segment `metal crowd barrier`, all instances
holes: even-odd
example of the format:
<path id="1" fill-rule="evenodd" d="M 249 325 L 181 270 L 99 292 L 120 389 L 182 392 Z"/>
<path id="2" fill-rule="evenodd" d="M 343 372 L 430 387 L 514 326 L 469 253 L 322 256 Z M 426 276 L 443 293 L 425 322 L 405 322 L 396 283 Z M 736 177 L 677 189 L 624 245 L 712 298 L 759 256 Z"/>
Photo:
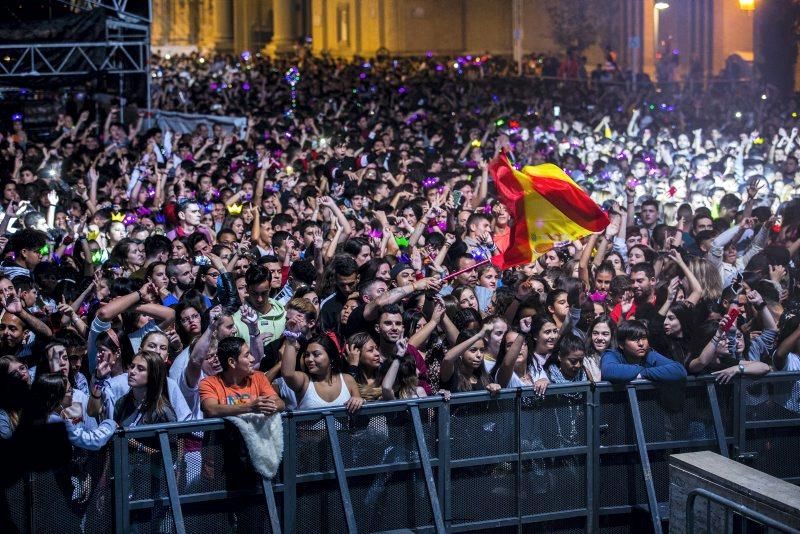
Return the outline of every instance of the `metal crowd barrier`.
<path id="1" fill-rule="evenodd" d="M 668 459 L 671 453 L 708 449 L 739 460 L 787 481 L 800 482 L 800 463 L 796 462 L 800 431 L 800 413 L 786 408 L 789 399 L 800 399 L 800 373 L 774 373 L 759 379 L 744 378 L 722 387 L 710 377 L 690 378 L 683 387 L 663 386 L 643 381 L 617 387 L 608 383 L 551 386 L 541 399 L 530 389 L 505 390 L 493 397 L 483 392 L 454 395 L 448 403 L 439 397 L 365 405 L 355 417 L 340 408 L 284 414 L 284 452 L 281 470 L 273 481 L 262 480 L 246 467 L 247 457 L 237 430 L 221 419 L 143 427 L 119 432 L 108 450 L 85 456 L 70 473 L 33 474 L 6 493 L 12 518 L 21 532 L 303 532 L 461 532 L 503 527 L 528 532 L 662 532 L 669 498 Z"/>

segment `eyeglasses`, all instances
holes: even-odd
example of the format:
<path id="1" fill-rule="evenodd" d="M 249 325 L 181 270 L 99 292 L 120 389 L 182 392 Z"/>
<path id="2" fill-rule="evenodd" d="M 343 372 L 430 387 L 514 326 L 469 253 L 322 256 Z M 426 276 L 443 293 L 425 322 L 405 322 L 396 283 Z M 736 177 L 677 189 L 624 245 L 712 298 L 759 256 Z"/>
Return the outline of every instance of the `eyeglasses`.
<path id="1" fill-rule="evenodd" d="M 199 314 L 192 314 L 194 315 L 187 316 L 180 319 L 181 323 L 183 324 L 187 324 L 192 322 L 197 321 L 201 318 Z"/>
<path id="2" fill-rule="evenodd" d="M 218 272 L 207 272 L 206 275 L 207 276 L 215 278 L 219 276 L 221 274 Z"/>

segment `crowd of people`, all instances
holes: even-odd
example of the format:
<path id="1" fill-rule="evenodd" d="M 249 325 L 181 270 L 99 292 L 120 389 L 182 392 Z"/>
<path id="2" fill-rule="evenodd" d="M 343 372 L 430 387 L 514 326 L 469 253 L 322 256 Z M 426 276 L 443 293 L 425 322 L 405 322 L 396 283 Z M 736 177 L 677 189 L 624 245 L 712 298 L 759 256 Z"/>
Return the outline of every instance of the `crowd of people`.
<path id="1" fill-rule="evenodd" d="M 366 403 L 528 386 L 541 395 L 553 384 L 644 379 L 679 384 L 689 375 L 713 373 L 719 382 L 777 371 L 800 371 L 797 252 L 800 248 L 800 205 L 797 200 L 800 142 L 794 105 L 748 85 L 660 89 L 652 84 L 601 83 L 592 76 L 566 80 L 516 77 L 511 63 L 487 56 L 360 59 L 349 61 L 309 56 L 279 61 L 250 56 L 155 58 L 152 72 L 156 107 L 212 116 L 188 134 L 145 127 L 146 115 L 112 105 L 97 116 L 91 101 L 69 102 L 49 138 L 29 139 L 21 117 L 0 142 L 0 248 L 0 438 L 8 439 L 27 424 L 63 420 L 74 448 L 95 450 L 104 446 L 118 428 L 233 415 L 342 406 L 355 413 Z M 606 230 L 554 248 L 529 263 L 501 271 L 490 263 L 464 270 L 512 246 L 513 212 L 499 199 L 487 164 L 504 151 L 519 165 L 558 164 L 609 214 Z M 247 132 L 241 139 L 214 123 L 213 115 L 248 117 Z M 763 400 L 800 414 L 800 393 Z M 288 67 L 297 66 L 300 81 L 293 87 L 284 78 Z"/>

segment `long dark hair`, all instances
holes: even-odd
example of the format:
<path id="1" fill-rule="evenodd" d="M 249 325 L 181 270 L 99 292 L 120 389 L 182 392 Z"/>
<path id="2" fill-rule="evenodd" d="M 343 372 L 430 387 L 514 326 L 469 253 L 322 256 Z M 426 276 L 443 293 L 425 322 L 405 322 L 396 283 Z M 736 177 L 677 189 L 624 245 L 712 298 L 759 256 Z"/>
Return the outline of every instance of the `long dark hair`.
<path id="1" fill-rule="evenodd" d="M 470 382 L 470 376 L 462 374 L 460 361 L 454 372 L 457 377 L 457 385 L 456 392 L 465 392 L 472 391 L 472 385 Z M 482 364 L 472 371 L 472 376 L 476 378 L 479 386 L 484 388 L 492 383 L 492 379 L 486 370 L 484 365 Z M 469 339 L 478 333 L 476 330 L 465 330 L 460 332 L 456 341 L 455 346 Z"/>
<path id="2" fill-rule="evenodd" d="M 30 386 L 27 382 L 16 376 L 12 375 L 9 371 L 11 363 L 18 363 L 19 361 L 15 356 L 8 355 L 0 357 L 0 409 L 4 410 L 8 415 L 12 429 L 16 428 L 19 423 L 20 416 L 30 393 Z"/>
<path id="3" fill-rule="evenodd" d="M 135 355 L 144 359 L 147 365 L 147 381 L 145 398 L 141 408 L 142 413 L 141 424 L 148 424 L 171 421 L 175 420 L 174 410 L 169 400 L 167 385 L 167 369 L 164 360 L 154 351 L 142 350 Z M 120 426 L 124 417 L 135 411 L 135 401 L 132 389 L 121 398 L 115 410 L 114 419 Z"/>
<path id="4" fill-rule="evenodd" d="M 33 425 L 39 423 L 46 423 L 51 413 L 55 412 L 65 397 L 67 389 L 67 382 L 66 377 L 58 373 L 42 373 L 37 375 L 31 387 L 27 402 L 25 404 L 20 422 L 21 426 Z"/>
<path id="5" fill-rule="evenodd" d="M 303 348 L 302 355 L 303 361 L 308 348 L 311 344 L 318 344 L 322 346 L 328 355 L 330 362 L 330 372 L 332 376 L 341 372 L 343 366 L 342 357 L 338 343 L 333 340 L 332 334 L 320 334 L 310 338 Z M 304 372 L 305 370 L 305 366 L 303 366 Z"/>
<path id="6" fill-rule="evenodd" d="M 560 368 L 560 363 L 559 359 L 561 355 L 568 355 L 579 351 L 585 353 L 585 349 L 584 342 L 571 332 L 567 332 L 560 338 L 553 351 L 546 362 L 544 367 L 546 369 L 553 365 Z"/>

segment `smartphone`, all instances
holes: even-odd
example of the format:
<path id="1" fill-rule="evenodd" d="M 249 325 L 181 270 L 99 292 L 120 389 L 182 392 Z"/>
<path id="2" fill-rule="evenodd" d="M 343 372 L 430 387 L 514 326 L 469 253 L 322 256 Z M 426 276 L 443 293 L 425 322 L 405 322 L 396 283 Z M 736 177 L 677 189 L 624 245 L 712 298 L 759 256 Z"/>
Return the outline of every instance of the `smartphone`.
<path id="1" fill-rule="evenodd" d="M 194 263 L 199 266 L 203 266 L 210 265 L 210 260 L 204 256 L 202 255 L 198 255 L 194 257 Z"/>
<path id="2" fill-rule="evenodd" d="M 453 204 L 454 204 L 456 208 L 459 208 L 463 195 L 463 193 L 459 190 L 457 190 L 452 192 L 451 196 L 453 200 Z"/>
<path id="3" fill-rule="evenodd" d="M 553 107 L 553 116 L 555 117 L 559 117 L 561 111 L 560 106 L 557 105 Z"/>
<path id="4" fill-rule="evenodd" d="M 739 308 L 733 307 L 729 312 L 728 317 L 722 327 L 722 331 L 727 333 L 735 323 L 740 313 Z"/>

